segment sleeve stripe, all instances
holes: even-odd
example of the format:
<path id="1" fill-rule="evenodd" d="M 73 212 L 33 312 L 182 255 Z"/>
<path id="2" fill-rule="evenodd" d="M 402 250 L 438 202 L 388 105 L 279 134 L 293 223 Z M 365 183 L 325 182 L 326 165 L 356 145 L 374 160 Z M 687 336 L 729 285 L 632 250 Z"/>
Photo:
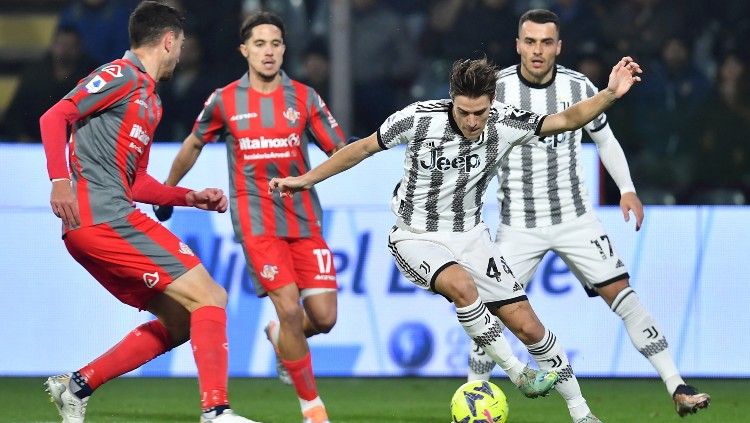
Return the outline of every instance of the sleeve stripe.
<path id="1" fill-rule="evenodd" d="M 381 149 L 386 150 L 389 148 L 383 143 L 380 128 L 378 128 L 376 132 L 377 140 L 378 143 L 381 148 Z"/>
<path id="2" fill-rule="evenodd" d="M 608 119 L 605 118 L 603 122 L 598 126 L 590 131 L 591 132 L 597 132 L 601 130 L 608 125 Z"/>
<path id="3" fill-rule="evenodd" d="M 544 120 L 546 119 L 547 115 L 545 115 L 541 117 L 536 128 L 534 132 L 534 135 L 539 136 L 541 129 L 543 125 Z"/>

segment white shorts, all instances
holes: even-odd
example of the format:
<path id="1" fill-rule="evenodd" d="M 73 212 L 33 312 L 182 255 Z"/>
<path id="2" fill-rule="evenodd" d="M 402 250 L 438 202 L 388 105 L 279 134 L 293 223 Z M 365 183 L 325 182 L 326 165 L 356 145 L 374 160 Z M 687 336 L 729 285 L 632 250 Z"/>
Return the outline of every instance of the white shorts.
<path id="1" fill-rule="evenodd" d="M 501 224 L 498 228 L 496 241 L 516 276 L 524 287 L 530 281 L 543 257 L 550 250 L 558 254 L 581 283 L 591 297 L 597 295 L 594 287 L 602 287 L 629 276 L 626 268 L 613 246 L 601 223 L 595 215 L 587 213 L 571 221 L 545 227 L 531 228 L 519 228 Z"/>
<path id="2" fill-rule="evenodd" d="M 468 271 L 474 280 L 481 299 L 491 309 L 515 302 L 527 300 L 526 293 L 514 276 L 496 244 L 492 242 L 487 227 L 483 222 L 466 232 L 436 232 L 416 233 L 409 230 L 398 222 L 389 235 L 389 248 L 401 273 L 420 288 L 436 292 L 434 288 L 435 280 L 442 270 L 453 264 L 458 264 Z"/>

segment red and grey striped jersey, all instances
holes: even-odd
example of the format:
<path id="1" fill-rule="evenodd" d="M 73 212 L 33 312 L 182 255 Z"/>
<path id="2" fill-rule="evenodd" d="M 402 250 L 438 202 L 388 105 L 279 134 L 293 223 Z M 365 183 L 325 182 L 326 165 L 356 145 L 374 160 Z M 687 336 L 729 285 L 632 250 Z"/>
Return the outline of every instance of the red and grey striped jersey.
<path id="1" fill-rule="evenodd" d="M 81 226 L 88 226 L 115 220 L 129 214 L 133 209 L 132 187 L 138 170 L 145 171 L 155 129 L 162 116 L 161 100 L 155 90 L 157 84 L 146 72 L 142 62 L 129 50 L 122 58 L 99 67 L 80 82 L 65 98 L 71 100 L 77 107 L 81 117 L 73 126 L 69 151 L 69 161 L 74 189 L 80 210 Z"/>
<path id="2" fill-rule="evenodd" d="M 271 178 L 301 175 L 310 169 L 307 147 L 310 139 L 327 154 L 344 142 L 343 132 L 322 99 L 314 89 L 290 78 L 282 71 L 282 82 L 276 90 L 266 94 L 255 91 L 250 87 L 248 74 L 211 94 L 194 124 L 193 134 L 206 143 L 221 140 L 226 144 L 230 184 L 230 207 L 236 237 L 251 236 L 307 237 L 320 234 L 321 207 L 315 190 L 303 191 L 291 197 L 283 198 L 268 193 L 268 182 Z"/>

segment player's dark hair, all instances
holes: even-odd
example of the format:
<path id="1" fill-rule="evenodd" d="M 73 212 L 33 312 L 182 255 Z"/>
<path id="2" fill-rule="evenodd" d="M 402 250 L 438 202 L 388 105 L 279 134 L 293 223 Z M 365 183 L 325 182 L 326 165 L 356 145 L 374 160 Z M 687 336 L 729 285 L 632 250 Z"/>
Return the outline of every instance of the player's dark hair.
<path id="1" fill-rule="evenodd" d="M 540 24 L 550 23 L 554 23 L 559 35 L 560 31 L 560 21 L 558 17 L 554 12 L 544 9 L 533 9 L 526 12 L 519 18 L 518 29 L 519 33 L 524 22 L 529 21 Z"/>
<path id="2" fill-rule="evenodd" d="M 129 29 L 130 43 L 132 48 L 137 48 L 141 46 L 155 43 L 167 32 L 172 31 L 178 34 L 183 33 L 185 22 L 185 18 L 179 11 L 172 7 L 156 1 L 147 0 L 140 3 L 132 12 L 129 19 Z"/>
<path id="3" fill-rule="evenodd" d="M 450 79 L 450 95 L 452 99 L 458 96 L 465 96 L 471 98 L 478 98 L 486 94 L 491 100 L 495 98 L 495 93 L 497 78 L 497 68 L 485 58 L 480 59 L 465 59 L 454 62 L 452 67 Z"/>
<path id="4" fill-rule="evenodd" d="M 239 34 L 240 36 L 240 42 L 243 43 L 250 38 L 254 27 L 265 24 L 269 24 L 277 27 L 281 31 L 282 41 L 285 39 L 285 30 L 283 20 L 275 13 L 268 11 L 257 11 L 247 17 L 241 25 Z"/>

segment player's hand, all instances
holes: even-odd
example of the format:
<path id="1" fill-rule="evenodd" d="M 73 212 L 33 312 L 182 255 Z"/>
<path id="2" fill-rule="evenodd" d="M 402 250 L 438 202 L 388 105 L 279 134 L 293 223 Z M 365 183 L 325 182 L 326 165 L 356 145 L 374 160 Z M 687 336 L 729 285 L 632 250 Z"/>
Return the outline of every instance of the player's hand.
<path id="1" fill-rule="evenodd" d="M 291 197 L 296 192 L 309 189 L 313 186 L 307 183 L 302 176 L 295 176 L 297 177 L 273 178 L 269 181 L 269 194 L 275 191 L 279 192 L 281 197 Z"/>
<path id="2" fill-rule="evenodd" d="M 186 195 L 186 199 L 189 206 L 192 206 L 203 210 L 216 211 L 223 214 L 228 208 L 228 201 L 222 190 L 217 188 L 207 188 L 201 191 L 191 191 Z"/>
<path id="3" fill-rule="evenodd" d="M 54 214 L 62 220 L 63 224 L 69 227 L 78 227 L 80 224 L 80 215 L 78 205 L 69 179 L 65 179 L 52 182 L 52 188 L 50 198 L 51 208 Z"/>
<path id="4" fill-rule="evenodd" d="M 153 205 L 153 211 L 158 220 L 162 222 L 166 221 L 170 219 L 173 213 L 174 207 L 172 206 L 167 206 Z"/>
<path id="5" fill-rule="evenodd" d="M 631 57 L 627 56 L 621 59 L 613 68 L 609 76 L 609 80 L 607 90 L 615 96 L 615 98 L 620 98 L 637 82 L 641 81 L 642 70 L 639 65 Z"/>
<path id="6" fill-rule="evenodd" d="M 632 211 L 636 219 L 636 223 L 635 230 L 638 231 L 641 227 L 644 217 L 644 213 L 642 203 L 636 194 L 632 192 L 626 192 L 621 195 L 620 205 L 625 221 L 629 223 L 630 217 L 630 212 Z"/>

